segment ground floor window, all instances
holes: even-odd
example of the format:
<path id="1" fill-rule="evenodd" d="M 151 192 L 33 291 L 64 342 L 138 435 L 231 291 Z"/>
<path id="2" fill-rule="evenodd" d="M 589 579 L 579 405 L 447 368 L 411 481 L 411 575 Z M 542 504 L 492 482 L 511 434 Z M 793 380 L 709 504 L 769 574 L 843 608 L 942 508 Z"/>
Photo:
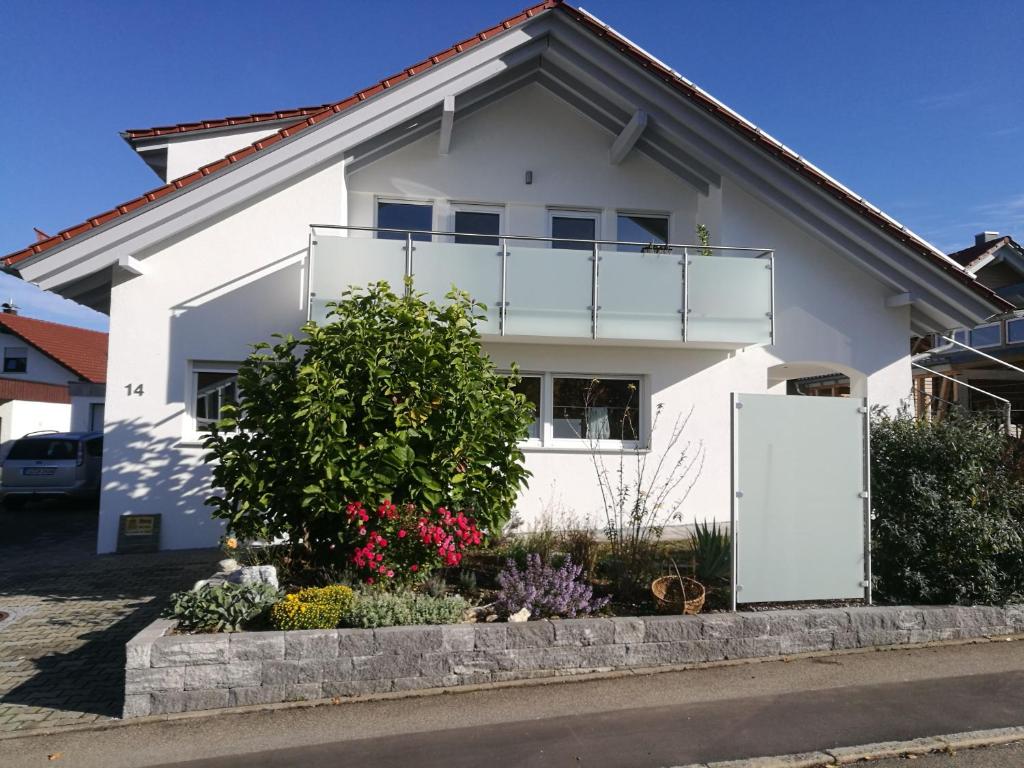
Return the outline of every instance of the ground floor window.
<path id="1" fill-rule="evenodd" d="M 237 403 L 237 369 L 226 365 L 193 365 L 192 374 L 192 389 L 191 406 L 192 426 L 196 435 L 209 431 L 222 416 L 223 406 Z"/>
<path id="2" fill-rule="evenodd" d="M 639 375 L 603 375 L 548 373 L 523 373 L 515 389 L 533 404 L 535 416 L 528 433 L 526 445 L 569 448 L 594 446 L 612 448 L 635 445 L 641 440 L 646 412 L 644 378 Z"/>

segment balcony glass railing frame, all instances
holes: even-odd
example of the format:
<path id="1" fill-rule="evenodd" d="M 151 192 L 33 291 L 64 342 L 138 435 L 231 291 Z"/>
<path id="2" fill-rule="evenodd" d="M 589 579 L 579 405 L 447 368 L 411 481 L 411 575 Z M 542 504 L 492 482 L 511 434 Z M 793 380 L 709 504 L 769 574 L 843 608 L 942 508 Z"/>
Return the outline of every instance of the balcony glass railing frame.
<path id="1" fill-rule="evenodd" d="M 681 280 L 680 337 L 683 342 L 689 341 L 689 315 L 692 311 L 689 294 L 689 267 L 693 265 L 693 257 L 737 256 L 763 261 L 765 268 L 770 271 L 770 309 L 765 314 L 769 324 L 769 344 L 776 343 L 775 304 L 775 250 L 768 248 L 720 246 L 697 244 L 641 242 L 597 239 L 592 240 L 529 235 L 497 235 L 435 230 L 413 230 L 357 225 L 311 224 L 310 229 L 310 255 L 317 242 L 317 230 L 328 230 L 348 232 L 385 233 L 402 235 L 404 239 L 405 263 L 405 278 L 413 277 L 416 245 L 416 237 L 429 236 L 432 242 L 436 238 L 495 238 L 501 260 L 500 272 L 501 278 L 500 299 L 497 303 L 498 317 L 498 335 L 504 337 L 508 326 L 507 313 L 509 305 L 507 292 L 508 276 L 509 242 L 532 242 L 549 243 L 553 247 L 564 245 L 586 246 L 590 251 L 591 274 L 591 339 L 599 339 L 600 295 L 600 277 L 601 247 L 625 246 L 642 249 L 639 254 L 675 254 L 680 256 Z M 311 258 L 309 272 L 310 297 L 316 297 L 312 290 L 314 262 Z M 312 304 L 310 300 L 307 310 L 311 317 Z M 399 243 L 400 238 L 389 238 Z"/>

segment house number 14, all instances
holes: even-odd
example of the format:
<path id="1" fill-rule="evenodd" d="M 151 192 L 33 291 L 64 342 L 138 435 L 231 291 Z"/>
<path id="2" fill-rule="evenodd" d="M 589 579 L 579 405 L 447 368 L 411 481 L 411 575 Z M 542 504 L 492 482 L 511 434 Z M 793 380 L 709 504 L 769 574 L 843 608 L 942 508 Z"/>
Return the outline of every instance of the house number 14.
<path id="1" fill-rule="evenodd" d="M 125 387 L 127 396 L 133 396 L 131 395 L 142 396 L 144 393 L 143 384 L 126 384 Z"/>

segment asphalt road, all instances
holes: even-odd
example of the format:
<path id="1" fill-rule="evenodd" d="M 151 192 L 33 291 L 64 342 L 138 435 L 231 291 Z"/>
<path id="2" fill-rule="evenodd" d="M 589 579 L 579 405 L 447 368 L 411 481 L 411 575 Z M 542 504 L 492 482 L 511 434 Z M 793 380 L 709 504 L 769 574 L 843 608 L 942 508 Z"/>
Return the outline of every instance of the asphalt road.
<path id="1" fill-rule="evenodd" d="M 1018 641 L 853 654 L 737 665 L 644 676 L 510 688 L 434 696 L 145 722 L 99 731 L 0 740 L 0 766 L 48 765 L 47 756 L 59 753 L 60 766 L 291 766 L 458 767 L 465 766 L 584 766 L 644 768 L 805 751 L 1024 724 L 1024 643 Z"/>

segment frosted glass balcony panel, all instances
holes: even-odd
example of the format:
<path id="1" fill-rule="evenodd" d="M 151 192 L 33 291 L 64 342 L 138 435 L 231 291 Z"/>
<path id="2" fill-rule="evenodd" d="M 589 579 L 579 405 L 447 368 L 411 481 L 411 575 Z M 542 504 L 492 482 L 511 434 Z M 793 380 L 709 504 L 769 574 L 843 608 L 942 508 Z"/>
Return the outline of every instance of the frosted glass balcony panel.
<path id="1" fill-rule="evenodd" d="M 364 287 L 368 284 L 382 280 L 388 282 L 393 292 L 400 295 L 404 290 L 404 281 L 406 257 L 404 241 L 374 239 L 363 237 L 336 237 L 317 232 L 314 237 L 312 271 L 310 283 L 311 297 L 311 319 L 321 323 L 325 321 L 327 312 L 326 303 L 339 301 L 343 292 L 350 287 Z M 417 248 L 426 244 L 416 243 Z"/>
<path id="2" fill-rule="evenodd" d="M 506 313 L 506 335 L 592 338 L 592 251 L 522 246 L 510 240 L 507 266 Z"/>
<path id="3" fill-rule="evenodd" d="M 767 344 L 771 342 L 771 295 L 772 274 L 768 258 L 689 255 L 686 276 L 688 282 L 687 293 L 688 308 L 686 340 L 690 342 L 727 342 L 749 344 Z"/>
<path id="4" fill-rule="evenodd" d="M 501 247 L 497 245 L 482 245 L 424 242 L 418 242 L 414 244 L 413 259 L 413 291 L 425 293 L 427 299 L 443 303 L 453 285 L 487 307 L 486 319 L 477 324 L 480 333 L 495 334 L 500 332 L 499 320 L 501 292 Z"/>
<path id="5" fill-rule="evenodd" d="M 647 253 L 619 251 L 606 246 L 600 253 L 601 259 L 599 263 L 598 338 L 682 341 L 682 254 L 664 251 Z"/>

